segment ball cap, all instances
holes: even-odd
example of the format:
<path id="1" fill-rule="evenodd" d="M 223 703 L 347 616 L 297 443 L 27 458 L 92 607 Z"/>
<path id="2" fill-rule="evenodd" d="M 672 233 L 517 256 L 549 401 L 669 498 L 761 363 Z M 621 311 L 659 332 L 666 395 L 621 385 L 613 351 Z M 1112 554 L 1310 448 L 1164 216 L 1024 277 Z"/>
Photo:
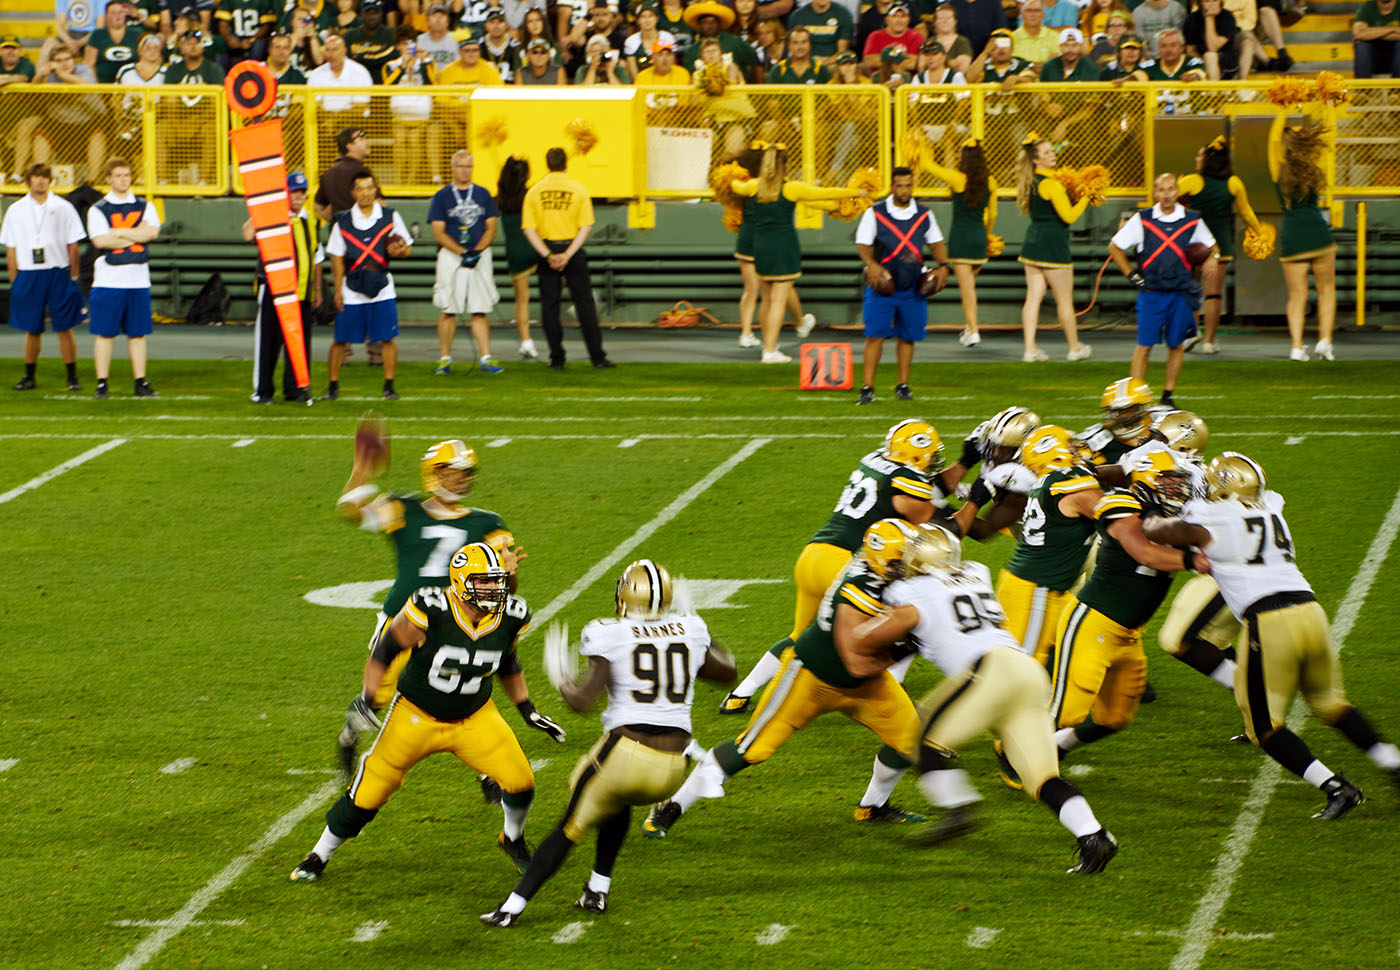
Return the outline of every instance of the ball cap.
<path id="1" fill-rule="evenodd" d="M 15 34 L 6 35 L 0 36 L 0 49 L 9 48 L 13 48 L 20 49 L 22 45 Z"/>
<path id="2" fill-rule="evenodd" d="M 1079 29 L 1071 27 L 1062 30 L 1059 35 L 1059 43 L 1073 42 L 1082 44 L 1084 41 L 1084 35 Z"/>
<path id="3" fill-rule="evenodd" d="M 294 191 L 307 191 L 309 188 L 309 184 L 305 175 L 300 172 L 291 172 L 287 178 L 287 189 L 289 192 Z"/>

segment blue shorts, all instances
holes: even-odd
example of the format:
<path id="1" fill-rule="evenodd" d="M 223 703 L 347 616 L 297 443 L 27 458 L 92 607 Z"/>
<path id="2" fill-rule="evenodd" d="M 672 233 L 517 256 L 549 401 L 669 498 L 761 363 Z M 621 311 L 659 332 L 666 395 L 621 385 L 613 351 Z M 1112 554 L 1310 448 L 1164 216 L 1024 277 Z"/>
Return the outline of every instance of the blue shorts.
<path id="1" fill-rule="evenodd" d="M 888 296 L 880 295 L 868 286 L 864 289 L 863 306 L 864 335 L 868 338 L 883 338 L 894 337 L 907 342 L 917 342 L 924 340 L 928 319 L 927 299 L 919 294 L 916 288 L 897 292 Z"/>
<path id="2" fill-rule="evenodd" d="M 359 343 L 367 339 L 372 342 L 384 342 L 395 339 L 399 332 L 395 298 L 367 304 L 347 305 L 335 315 L 334 340 L 339 343 Z"/>
<path id="3" fill-rule="evenodd" d="M 101 288 L 93 287 L 89 297 L 89 330 L 96 337 L 115 337 L 124 333 L 128 338 L 145 337 L 153 332 L 150 289 L 146 288 Z"/>
<path id="4" fill-rule="evenodd" d="M 1196 319 L 1186 293 L 1174 291 L 1142 291 L 1137 296 L 1137 342 L 1139 346 L 1150 347 L 1164 341 L 1169 348 L 1176 348 L 1196 333 Z"/>
<path id="5" fill-rule="evenodd" d="M 56 332 L 66 331 L 80 323 L 84 307 L 80 289 L 71 277 L 69 268 L 49 268 L 19 271 L 11 287 L 9 326 L 33 334 L 41 334 L 44 329 L 44 313 L 47 308 L 52 329 Z"/>

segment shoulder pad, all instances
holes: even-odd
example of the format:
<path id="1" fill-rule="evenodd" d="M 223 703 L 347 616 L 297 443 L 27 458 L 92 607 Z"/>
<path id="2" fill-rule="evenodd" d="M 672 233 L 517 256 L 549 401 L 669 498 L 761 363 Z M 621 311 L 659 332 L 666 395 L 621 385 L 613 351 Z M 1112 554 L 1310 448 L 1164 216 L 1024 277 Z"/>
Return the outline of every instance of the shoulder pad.
<path id="1" fill-rule="evenodd" d="M 1095 452 L 1100 451 L 1114 440 L 1113 433 L 1101 424 L 1095 424 L 1076 436 Z"/>
<path id="2" fill-rule="evenodd" d="M 1097 520 L 1106 520 L 1121 517 L 1125 515 L 1139 515 L 1143 510 L 1143 506 L 1136 496 L 1125 490 L 1115 489 L 1105 494 L 1096 505 L 1092 516 Z"/>

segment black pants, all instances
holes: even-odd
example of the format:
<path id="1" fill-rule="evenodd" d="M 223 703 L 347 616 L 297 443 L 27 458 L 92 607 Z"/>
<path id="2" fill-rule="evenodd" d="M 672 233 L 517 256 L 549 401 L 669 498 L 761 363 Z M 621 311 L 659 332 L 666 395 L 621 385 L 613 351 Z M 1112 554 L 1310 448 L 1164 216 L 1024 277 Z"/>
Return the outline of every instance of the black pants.
<path id="1" fill-rule="evenodd" d="M 541 324 L 549 344 L 551 363 L 563 363 L 565 359 L 560 311 L 563 282 L 567 282 L 585 344 L 592 362 L 597 363 L 605 359 L 595 302 L 593 296 L 586 252 L 580 248 L 560 272 L 550 268 L 547 260 L 540 260 L 537 267 L 541 312 Z M 546 240 L 546 244 L 554 254 L 568 249 L 570 242 Z"/>
<path id="2" fill-rule="evenodd" d="M 277 314 L 267 287 L 263 285 L 258 288 L 259 313 L 255 328 L 256 347 L 254 377 L 255 392 L 260 397 L 270 400 L 273 396 L 274 376 L 279 354 L 284 362 L 282 381 L 283 398 L 289 400 L 298 395 L 299 390 L 289 355 L 285 351 L 284 338 Z M 301 301 L 303 347 L 309 367 L 311 356 L 311 328 L 314 318 L 310 301 Z"/>

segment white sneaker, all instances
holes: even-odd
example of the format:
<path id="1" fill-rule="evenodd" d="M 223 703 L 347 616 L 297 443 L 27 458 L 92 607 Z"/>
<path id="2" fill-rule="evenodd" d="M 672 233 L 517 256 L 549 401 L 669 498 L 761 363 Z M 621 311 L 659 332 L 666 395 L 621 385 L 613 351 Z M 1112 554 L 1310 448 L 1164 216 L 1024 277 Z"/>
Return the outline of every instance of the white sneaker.
<path id="1" fill-rule="evenodd" d="M 1050 359 L 1047 353 L 1039 349 L 1023 353 L 1023 362 L 1030 363 L 1045 362 Z"/>
<path id="2" fill-rule="evenodd" d="M 751 333 L 741 334 L 738 339 L 738 345 L 742 348 L 756 348 L 761 346 L 762 342 L 757 336 Z"/>
<path id="3" fill-rule="evenodd" d="M 1316 357 L 1329 361 L 1335 361 L 1332 341 L 1328 340 L 1319 340 L 1315 345 L 1313 353 Z"/>
<path id="4" fill-rule="evenodd" d="M 970 331 L 965 329 L 960 334 L 958 339 L 961 346 L 966 347 L 977 347 L 980 343 L 980 333 Z"/>
<path id="5" fill-rule="evenodd" d="M 1185 339 L 1182 344 L 1183 352 L 1188 353 L 1193 351 L 1203 339 L 1198 335 L 1194 335 Z"/>
<path id="6" fill-rule="evenodd" d="M 1086 360 L 1090 358 L 1092 354 L 1092 348 L 1090 345 L 1081 343 L 1077 349 L 1069 351 L 1066 359 L 1069 361 L 1075 361 Z"/>
<path id="7" fill-rule="evenodd" d="M 538 355 L 533 339 L 521 341 L 519 349 L 519 355 L 522 360 L 534 360 L 538 359 Z"/>
<path id="8" fill-rule="evenodd" d="M 1215 355 L 1219 353 L 1219 349 L 1217 345 L 1207 341 L 1203 341 L 1198 348 L 1198 353 L 1205 355 Z"/>
<path id="9" fill-rule="evenodd" d="M 1307 351 L 1302 347 L 1290 349 L 1289 359 L 1295 361 L 1307 361 L 1310 359 Z"/>
<path id="10" fill-rule="evenodd" d="M 817 321 L 814 315 L 810 313 L 804 313 L 800 323 L 795 330 L 797 338 L 806 338 L 816 326 Z"/>
<path id="11" fill-rule="evenodd" d="M 778 350 L 770 352 L 763 352 L 761 362 L 765 364 L 780 364 L 792 362 L 792 357 Z"/>

